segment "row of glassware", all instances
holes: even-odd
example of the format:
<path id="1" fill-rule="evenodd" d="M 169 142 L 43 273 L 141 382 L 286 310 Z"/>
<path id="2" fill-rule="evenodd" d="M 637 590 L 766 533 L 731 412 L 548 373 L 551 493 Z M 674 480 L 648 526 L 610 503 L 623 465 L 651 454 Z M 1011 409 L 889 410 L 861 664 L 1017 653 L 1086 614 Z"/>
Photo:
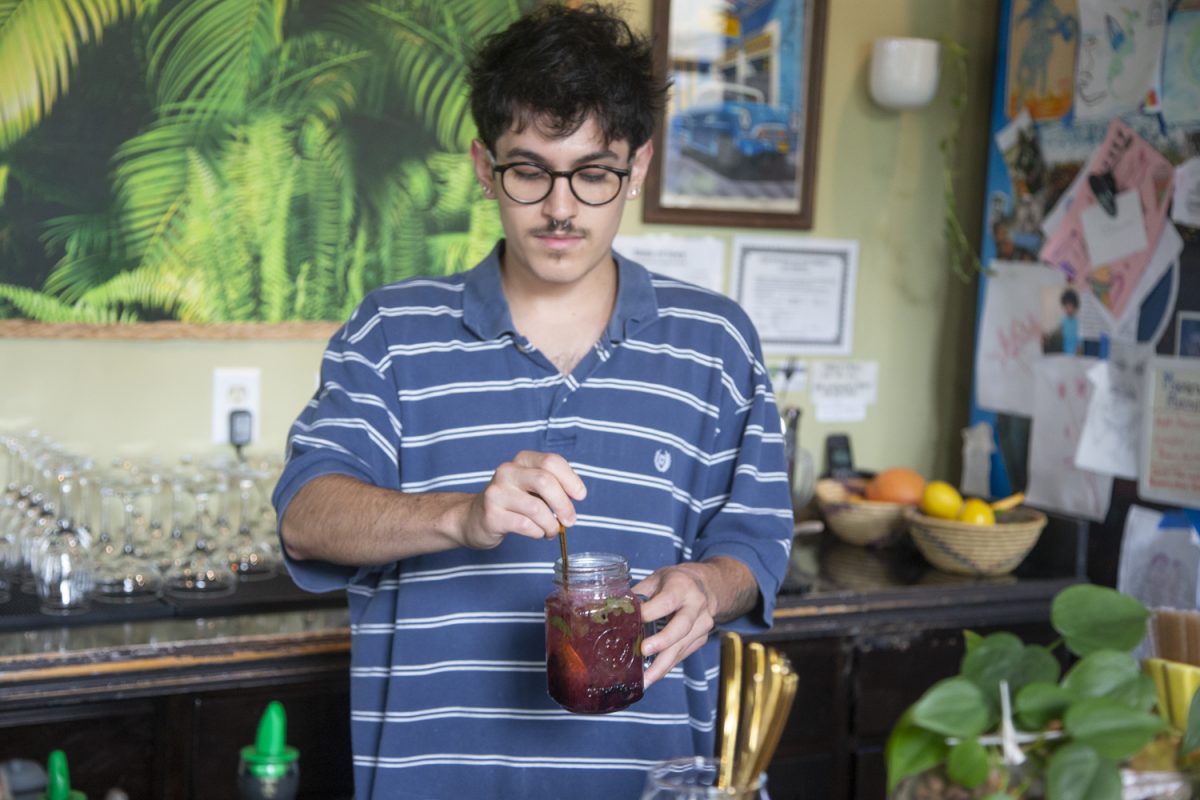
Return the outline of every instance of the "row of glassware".
<path id="1" fill-rule="evenodd" d="M 20 592 L 36 595 L 41 613 L 63 615 L 87 612 L 95 602 L 120 604 L 224 596 L 235 591 L 239 582 L 266 579 L 276 574 L 281 560 L 270 493 L 282 465 L 277 459 L 239 460 L 231 457 L 185 458 L 170 463 L 157 459 L 116 459 L 106 464 L 73 452 L 36 431 L 0 434 L 0 452 L 4 490 L 0 502 L 0 603 Z"/>

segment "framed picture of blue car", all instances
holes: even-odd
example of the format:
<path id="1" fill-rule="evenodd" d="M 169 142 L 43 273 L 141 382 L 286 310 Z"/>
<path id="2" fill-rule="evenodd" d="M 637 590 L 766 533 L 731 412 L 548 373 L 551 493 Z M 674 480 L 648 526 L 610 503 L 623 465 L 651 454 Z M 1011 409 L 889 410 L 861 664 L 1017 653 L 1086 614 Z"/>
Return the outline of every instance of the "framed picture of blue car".
<path id="1" fill-rule="evenodd" d="M 670 99 L 655 133 L 655 159 L 648 179 L 644 215 L 645 222 L 798 229 L 812 228 L 826 0 L 654 0 L 653 19 L 657 62 L 673 83 Z"/>

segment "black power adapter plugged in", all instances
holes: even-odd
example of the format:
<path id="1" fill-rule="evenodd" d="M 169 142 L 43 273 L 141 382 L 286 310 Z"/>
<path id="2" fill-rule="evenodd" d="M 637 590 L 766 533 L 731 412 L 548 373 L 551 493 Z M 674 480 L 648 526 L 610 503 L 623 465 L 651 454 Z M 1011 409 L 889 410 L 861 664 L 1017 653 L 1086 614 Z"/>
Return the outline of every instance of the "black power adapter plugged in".
<path id="1" fill-rule="evenodd" d="M 245 409 L 233 409 L 229 415 L 229 426 L 228 431 L 230 444 L 234 446 L 240 460 L 242 455 L 242 448 L 252 441 L 253 429 L 253 418 L 251 412 Z"/>

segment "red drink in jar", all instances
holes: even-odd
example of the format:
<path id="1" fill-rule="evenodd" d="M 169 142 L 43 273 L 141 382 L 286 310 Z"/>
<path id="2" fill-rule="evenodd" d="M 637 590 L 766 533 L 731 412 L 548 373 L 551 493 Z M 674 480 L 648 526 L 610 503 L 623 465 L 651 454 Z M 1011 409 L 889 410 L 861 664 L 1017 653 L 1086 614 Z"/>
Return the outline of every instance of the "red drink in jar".
<path id="1" fill-rule="evenodd" d="M 545 599 L 548 692 L 551 697 L 568 711 L 587 714 L 606 713 L 622 709 L 641 699 L 643 692 L 643 661 L 641 646 L 644 631 L 639 597 L 630 591 L 628 563 L 621 556 L 604 553 L 582 553 L 570 557 L 567 574 L 563 574 L 561 559 L 555 565 L 556 590 Z"/>

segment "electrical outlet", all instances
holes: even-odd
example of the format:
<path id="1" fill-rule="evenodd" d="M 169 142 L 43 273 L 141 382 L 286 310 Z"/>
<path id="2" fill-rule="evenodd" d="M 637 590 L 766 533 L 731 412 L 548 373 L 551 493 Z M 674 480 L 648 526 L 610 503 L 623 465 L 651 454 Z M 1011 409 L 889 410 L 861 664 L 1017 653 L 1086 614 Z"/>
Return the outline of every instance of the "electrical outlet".
<path id="1" fill-rule="evenodd" d="M 213 373 L 212 440 L 214 444 L 230 444 L 231 429 L 230 424 L 230 416 L 233 411 L 248 411 L 251 416 L 251 441 L 259 440 L 261 411 L 260 392 L 261 372 L 259 368 L 216 368 Z"/>

